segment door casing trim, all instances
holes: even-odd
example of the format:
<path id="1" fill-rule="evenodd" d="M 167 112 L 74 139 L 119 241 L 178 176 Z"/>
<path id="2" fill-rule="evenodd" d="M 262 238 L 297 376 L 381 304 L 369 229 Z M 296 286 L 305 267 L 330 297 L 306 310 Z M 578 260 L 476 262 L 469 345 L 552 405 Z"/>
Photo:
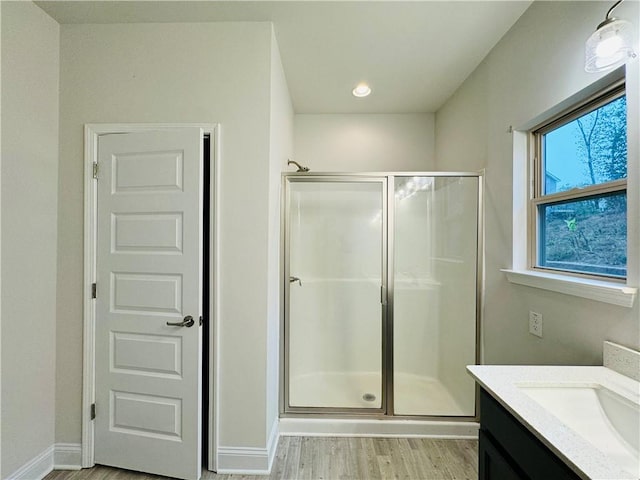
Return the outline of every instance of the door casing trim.
<path id="1" fill-rule="evenodd" d="M 218 425 L 218 376 L 216 370 L 218 363 L 218 314 L 219 242 L 218 233 L 220 182 L 219 170 L 220 154 L 220 125 L 215 123 L 162 124 L 136 124 L 119 123 L 115 124 L 84 124 L 84 229 L 83 344 L 82 405 L 82 423 L 81 464 L 82 468 L 94 467 L 94 422 L 91 418 L 91 406 L 95 401 L 95 325 L 96 319 L 95 302 L 92 296 L 92 285 L 96 280 L 97 269 L 96 256 L 97 230 L 97 181 L 93 177 L 93 165 L 98 159 L 98 140 L 100 135 L 168 130 L 197 127 L 210 136 L 210 170 L 211 182 L 209 203 L 210 225 L 210 275 L 213 280 L 209 282 L 209 294 L 208 317 L 210 322 L 209 345 L 211 350 L 209 366 L 209 412 L 207 465 L 209 470 L 215 470 L 217 465 Z"/>

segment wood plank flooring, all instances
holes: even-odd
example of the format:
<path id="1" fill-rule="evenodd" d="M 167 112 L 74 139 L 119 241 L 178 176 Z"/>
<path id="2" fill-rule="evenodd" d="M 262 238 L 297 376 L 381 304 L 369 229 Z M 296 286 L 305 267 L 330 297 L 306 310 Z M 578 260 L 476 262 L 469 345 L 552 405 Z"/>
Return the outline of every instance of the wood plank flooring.
<path id="1" fill-rule="evenodd" d="M 203 470 L 202 480 L 366 480 L 388 479 L 409 480 L 477 480 L 478 440 L 465 440 L 405 438 L 281 437 L 270 476 L 220 475 Z M 101 466 L 77 471 L 53 471 L 44 480 L 163 480 L 167 478 Z"/>

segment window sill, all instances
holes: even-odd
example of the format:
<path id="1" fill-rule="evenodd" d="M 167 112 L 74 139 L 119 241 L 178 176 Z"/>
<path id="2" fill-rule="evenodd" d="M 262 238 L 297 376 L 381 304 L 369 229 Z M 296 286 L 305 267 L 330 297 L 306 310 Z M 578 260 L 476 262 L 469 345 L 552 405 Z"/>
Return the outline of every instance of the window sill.
<path id="1" fill-rule="evenodd" d="M 618 283 L 579 278 L 563 275 L 523 270 L 502 269 L 511 283 L 557 292 L 630 308 L 633 306 L 637 293 L 637 288 Z"/>

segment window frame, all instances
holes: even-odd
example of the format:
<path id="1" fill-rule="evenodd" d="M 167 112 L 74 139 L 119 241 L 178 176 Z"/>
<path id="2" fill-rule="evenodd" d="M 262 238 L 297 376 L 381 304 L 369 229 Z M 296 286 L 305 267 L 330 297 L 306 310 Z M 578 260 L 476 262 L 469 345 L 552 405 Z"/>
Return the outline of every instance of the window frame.
<path id="1" fill-rule="evenodd" d="M 620 79 L 590 96 L 584 100 L 573 105 L 556 115 L 549 118 L 536 126 L 529 131 L 530 154 L 529 171 L 531 180 L 528 198 L 527 218 L 527 263 L 530 270 L 543 273 L 563 275 L 586 279 L 591 279 L 626 284 L 629 273 L 629 264 L 627 256 L 626 273 L 625 277 L 552 268 L 539 265 L 542 227 L 539 214 L 540 206 L 565 201 L 574 201 L 599 195 L 624 192 L 627 197 L 627 178 L 567 190 L 544 195 L 543 190 L 545 180 L 543 147 L 544 135 L 561 127 L 613 101 L 626 95 L 626 84 L 625 79 Z M 629 226 L 625 240 L 629 241 Z M 627 154 L 627 168 L 630 161 Z"/>

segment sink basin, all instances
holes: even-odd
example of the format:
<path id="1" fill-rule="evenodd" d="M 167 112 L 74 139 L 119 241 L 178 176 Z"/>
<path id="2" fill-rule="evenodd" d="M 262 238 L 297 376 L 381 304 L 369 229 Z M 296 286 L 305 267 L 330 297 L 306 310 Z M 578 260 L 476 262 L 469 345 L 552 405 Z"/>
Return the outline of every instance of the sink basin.
<path id="1" fill-rule="evenodd" d="M 640 405 L 598 384 L 518 384 L 518 388 L 557 418 L 564 424 L 596 448 L 616 462 L 622 469 L 640 478 Z"/>

